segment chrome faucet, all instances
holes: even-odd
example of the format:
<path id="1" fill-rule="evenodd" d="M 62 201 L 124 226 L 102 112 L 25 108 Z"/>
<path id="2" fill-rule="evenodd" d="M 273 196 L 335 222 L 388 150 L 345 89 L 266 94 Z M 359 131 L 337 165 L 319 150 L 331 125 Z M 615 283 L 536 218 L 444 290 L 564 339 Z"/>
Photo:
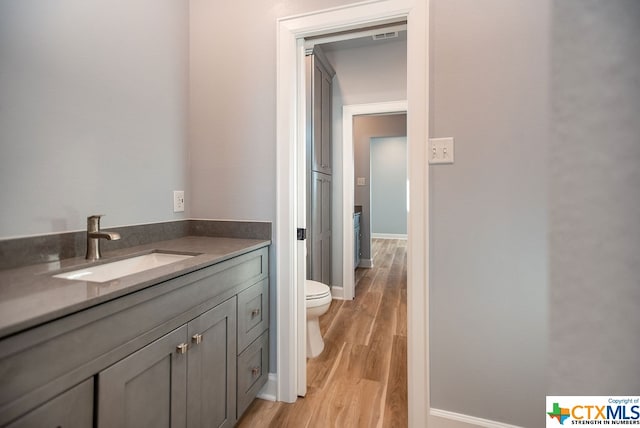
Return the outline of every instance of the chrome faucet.
<path id="1" fill-rule="evenodd" d="M 104 215 L 92 215 L 87 218 L 87 243 L 86 260 L 97 260 L 101 258 L 100 245 L 100 239 L 114 240 L 118 240 L 121 238 L 119 233 L 115 232 L 106 232 L 100 230 L 100 218 Z"/>

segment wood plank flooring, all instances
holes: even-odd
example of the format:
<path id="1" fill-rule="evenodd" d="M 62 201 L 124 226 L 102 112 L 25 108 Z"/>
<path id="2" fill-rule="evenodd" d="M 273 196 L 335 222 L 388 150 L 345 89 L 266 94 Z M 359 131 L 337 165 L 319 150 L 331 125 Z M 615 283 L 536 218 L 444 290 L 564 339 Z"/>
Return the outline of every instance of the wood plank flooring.
<path id="1" fill-rule="evenodd" d="M 356 269 L 356 298 L 351 301 L 334 300 L 329 310 L 319 321 L 325 343 L 323 354 L 307 361 L 307 395 L 293 403 L 272 402 L 256 399 L 236 426 L 245 428 L 262 427 L 407 427 L 407 369 L 406 240 L 373 240 L 374 269 Z"/>

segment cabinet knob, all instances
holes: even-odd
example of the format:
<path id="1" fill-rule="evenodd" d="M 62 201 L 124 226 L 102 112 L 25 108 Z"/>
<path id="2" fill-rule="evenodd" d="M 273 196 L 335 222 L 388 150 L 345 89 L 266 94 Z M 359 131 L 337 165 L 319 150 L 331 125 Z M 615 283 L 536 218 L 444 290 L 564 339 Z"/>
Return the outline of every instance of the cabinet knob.
<path id="1" fill-rule="evenodd" d="M 202 342 L 203 338 L 204 337 L 200 334 L 196 334 L 192 336 L 192 342 L 195 344 L 199 344 Z"/>
<path id="2" fill-rule="evenodd" d="M 188 348 L 188 344 L 184 343 L 183 343 L 177 346 L 177 353 L 180 354 L 184 354 L 187 352 Z"/>
<path id="3" fill-rule="evenodd" d="M 251 317 L 253 318 L 259 315 L 260 313 L 260 308 L 256 308 L 251 311 Z"/>
<path id="4" fill-rule="evenodd" d="M 251 370 L 251 375 L 255 377 L 259 375 L 261 371 L 260 368 L 261 367 L 253 367 Z"/>

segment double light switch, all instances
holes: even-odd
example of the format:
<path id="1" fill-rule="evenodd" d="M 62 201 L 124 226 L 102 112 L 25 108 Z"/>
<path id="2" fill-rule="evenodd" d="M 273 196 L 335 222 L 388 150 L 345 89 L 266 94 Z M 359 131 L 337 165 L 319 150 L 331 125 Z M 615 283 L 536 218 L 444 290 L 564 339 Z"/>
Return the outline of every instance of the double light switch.
<path id="1" fill-rule="evenodd" d="M 433 138 L 429 139 L 429 164 L 454 164 L 454 140 L 451 136 L 446 138 Z"/>

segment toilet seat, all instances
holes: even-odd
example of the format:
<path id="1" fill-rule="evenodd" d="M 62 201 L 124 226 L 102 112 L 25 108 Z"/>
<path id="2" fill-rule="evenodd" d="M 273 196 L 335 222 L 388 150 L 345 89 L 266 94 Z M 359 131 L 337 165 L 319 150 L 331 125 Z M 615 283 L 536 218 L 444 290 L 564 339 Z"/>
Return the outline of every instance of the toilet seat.
<path id="1" fill-rule="evenodd" d="M 310 280 L 306 280 L 305 285 L 306 300 L 308 305 L 310 303 L 315 306 L 315 303 L 320 304 L 325 304 L 321 302 L 326 302 L 327 298 L 331 298 L 331 293 L 330 288 L 326 285 L 322 283 L 316 281 Z"/>

